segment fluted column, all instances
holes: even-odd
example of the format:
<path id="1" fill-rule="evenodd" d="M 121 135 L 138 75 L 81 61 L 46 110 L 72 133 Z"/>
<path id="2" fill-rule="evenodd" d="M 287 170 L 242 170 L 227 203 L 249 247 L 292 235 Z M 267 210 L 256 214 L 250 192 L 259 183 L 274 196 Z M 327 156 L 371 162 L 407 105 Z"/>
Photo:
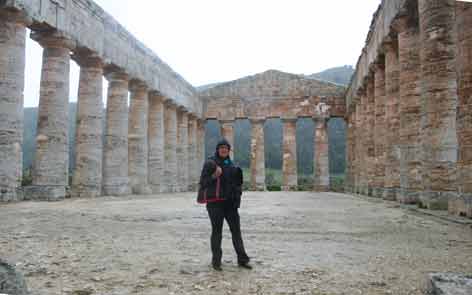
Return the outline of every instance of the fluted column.
<path id="1" fill-rule="evenodd" d="M 472 31 L 468 28 L 472 28 L 472 3 L 460 2 L 456 2 L 456 30 L 458 35 L 457 42 L 458 49 L 457 54 L 458 91 L 457 126 L 457 131 L 459 147 L 458 172 L 458 188 L 460 195 L 449 202 L 449 211 L 453 214 L 472 217 L 472 61 Z"/>
<path id="2" fill-rule="evenodd" d="M 399 76 L 400 112 L 400 191 L 396 199 L 401 203 L 414 204 L 418 202 L 421 189 L 421 173 L 420 148 L 420 105 L 421 101 L 420 70 L 419 32 L 417 22 L 414 17 L 409 17 L 405 16 L 398 20 L 396 24 L 396 29 L 398 33 L 399 61 L 400 72 Z"/>
<path id="3" fill-rule="evenodd" d="M 164 189 L 165 192 L 177 192 L 178 186 L 177 159 L 177 131 L 178 127 L 177 118 L 177 105 L 170 100 L 166 100 L 165 103 L 164 119 L 165 141 L 165 152 Z"/>
<path id="4" fill-rule="evenodd" d="M 346 119 L 347 123 L 346 138 L 346 176 L 345 191 L 349 193 L 355 193 L 355 183 L 356 161 L 355 155 L 356 147 L 356 142 L 355 138 L 356 128 L 356 113 L 355 111 L 348 114 Z"/>
<path id="5" fill-rule="evenodd" d="M 358 102 L 355 107 L 355 118 L 356 122 L 355 135 L 355 171 L 354 175 L 355 191 L 356 194 L 361 194 L 363 185 L 363 165 L 364 161 L 363 148 L 364 148 L 363 135 L 364 130 L 363 125 L 363 107 L 362 105 L 363 95 L 359 92 L 360 98 Z"/>
<path id="6" fill-rule="evenodd" d="M 21 187 L 22 171 L 23 119 L 23 100 L 25 61 L 26 20 L 23 16 L 17 13 L 2 11 L 0 14 L 0 78 L 0 120 L 0 202 L 7 201 L 16 201 L 22 199 Z"/>
<path id="7" fill-rule="evenodd" d="M 385 141 L 386 145 L 385 180 L 383 198 L 389 200 L 396 200 L 400 187 L 400 136 L 399 132 L 400 126 L 400 118 L 399 105 L 400 101 L 399 86 L 399 70 L 398 47 L 398 39 L 394 39 L 384 43 L 385 59 L 385 87 L 386 91 L 385 110 L 385 116 L 386 126 L 385 124 L 386 137 Z"/>
<path id="8" fill-rule="evenodd" d="M 322 192 L 329 191 L 330 187 L 329 160 L 329 151 L 328 124 L 328 118 L 314 118 L 315 124 L 314 149 L 314 191 Z"/>
<path id="9" fill-rule="evenodd" d="M 199 176 L 200 171 L 199 162 L 197 156 L 197 138 L 198 134 L 197 117 L 195 114 L 190 114 L 189 117 L 189 168 L 190 172 L 189 189 L 190 191 L 194 191 L 197 189 L 197 185 L 199 181 Z"/>
<path id="10" fill-rule="evenodd" d="M 60 200 L 66 196 L 66 189 L 69 184 L 69 142 L 68 138 L 69 112 L 69 87 L 70 51 L 74 46 L 73 42 L 58 34 L 35 34 L 31 36 L 40 43 L 43 48 L 43 61 L 40 88 L 40 97 L 38 111 L 38 119 L 36 143 L 36 152 L 33 167 L 33 185 L 26 190 L 27 198 L 45 200 Z"/>
<path id="11" fill-rule="evenodd" d="M 234 160 L 234 120 L 220 120 L 221 131 L 222 137 L 226 139 L 231 145 L 230 157 Z"/>
<path id="12" fill-rule="evenodd" d="M 365 131 L 364 129 L 365 137 L 365 147 L 364 149 L 366 158 L 366 170 L 365 168 L 366 183 L 367 185 L 364 194 L 371 196 L 373 195 L 373 189 L 375 181 L 375 85 L 374 76 L 371 72 L 371 75 L 367 78 L 366 91 L 365 122 Z"/>
<path id="13" fill-rule="evenodd" d="M 375 101 L 375 122 L 374 133 L 375 155 L 375 167 L 374 165 L 375 172 L 373 188 L 373 192 L 372 193 L 374 197 L 382 198 L 383 196 L 385 180 L 385 171 L 386 153 L 385 146 L 386 136 L 385 105 L 385 97 L 386 93 L 385 80 L 385 62 L 383 58 L 379 58 L 379 59 L 375 66 L 374 73 L 375 78 L 374 83 L 375 87 L 374 91 Z"/>
<path id="14" fill-rule="evenodd" d="M 264 139 L 264 127 L 265 119 L 255 118 L 251 118 L 250 121 L 252 126 L 251 131 L 251 159 L 250 163 L 251 169 L 251 189 L 255 191 L 262 191 L 266 190 L 265 177 L 265 162 Z"/>
<path id="15" fill-rule="evenodd" d="M 297 190 L 298 186 L 297 163 L 297 153 L 296 132 L 296 128 L 297 118 L 282 118 L 283 130 L 283 168 L 282 170 L 283 176 L 282 191 L 292 191 Z"/>
<path id="16" fill-rule="evenodd" d="M 183 107 L 178 107 L 178 143 L 177 147 L 178 165 L 178 176 L 179 180 L 178 185 L 178 191 L 182 192 L 187 191 L 188 187 L 189 170 L 188 149 L 188 110 Z"/>
<path id="17" fill-rule="evenodd" d="M 129 175 L 132 192 L 135 194 L 148 194 L 152 193 L 148 183 L 148 115 L 149 101 L 148 88 L 145 83 L 138 81 L 131 81 L 130 86 L 131 97 L 130 98 L 129 123 L 128 150 L 129 148 Z"/>
<path id="18" fill-rule="evenodd" d="M 199 172 L 200 172 L 206 159 L 205 158 L 205 121 L 202 119 L 198 119 L 197 122 L 197 134 L 198 138 L 197 143 L 197 164 L 199 168 Z"/>
<path id="19" fill-rule="evenodd" d="M 420 201 L 424 207 L 431 209 L 447 209 L 449 199 L 456 196 L 457 164 L 458 145 L 456 129 L 457 95 L 457 79 L 455 58 L 456 54 L 456 45 L 454 36 L 455 14 L 456 1 L 452 0 L 433 1 L 429 0 L 418 0 L 420 28 L 421 68 L 421 84 L 422 88 L 421 105 L 422 161 L 422 180 L 423 190 L 420 196 Z"/>
<path id="20" fill-rule="evenodd" d="M 148 171 L 149 185 L 153 193 L 157 193 L 164 192 L 165 186 L 164 172 L 165 170 L 165 145 L 164 112 L 164 97 L 157 93 L 151 92 L 149 98 L 149 120 L 148 129 L 149 151 Z"/>
<path id="21" fill-rule="evenodd" d="M 81 67 L 78 96 L 76 124 L 76 147 L 75 151 L 76 155 L 76 160 L 72 183 L 72 197 L 99 197 L 102 193 L 102 175 L 103 145 L 103 100 L 102 96 L 103 90 L 103 64 L 99 57 L 91 54 L 87 55 L 75 55 L 76 60 Z"/>
<path id="22" fill-rule="evenodd" d="M 106 76 L 108 83 L 106 118 L 106 122 L 103 164 L 103 195 L 116 195 L 118 196 L 131 194 L 128 173 L 128 121 L 129 117 L 128 106 L 128 95 L 129 83 L 128 76 L 124 73 L 120 71 L 111 71 Z"/>

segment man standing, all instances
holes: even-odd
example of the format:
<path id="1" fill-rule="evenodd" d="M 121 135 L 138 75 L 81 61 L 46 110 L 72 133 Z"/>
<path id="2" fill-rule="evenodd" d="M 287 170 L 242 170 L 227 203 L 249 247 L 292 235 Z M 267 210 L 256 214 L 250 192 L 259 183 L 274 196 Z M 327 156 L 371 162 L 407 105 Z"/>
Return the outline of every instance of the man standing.
<path id="1" fill-rule="evenodd" d="M 250 259 L 245 251 L 240 228 L 240 217 L 238 211 L 240 205 L 242 188 L 242 172 L 240 168 L 234 166 L 229 156 L 231 146 L 227 140 L 223 139 L 217 143 L 215 155 L 209 158 L 202 169 L 200 181 L 199 198 L 199 203 L 205 203 L 206 205 L 212 228 L 211 240 L 212 260 L 212 265 L 215 270 L 221 271 L 222 250 L 221 247 L 223 222 L 225 218 L 231 231 L 233 245 L 236 252 L 239 266 L 248 269 L 253 269 L 249 263 Z"/>

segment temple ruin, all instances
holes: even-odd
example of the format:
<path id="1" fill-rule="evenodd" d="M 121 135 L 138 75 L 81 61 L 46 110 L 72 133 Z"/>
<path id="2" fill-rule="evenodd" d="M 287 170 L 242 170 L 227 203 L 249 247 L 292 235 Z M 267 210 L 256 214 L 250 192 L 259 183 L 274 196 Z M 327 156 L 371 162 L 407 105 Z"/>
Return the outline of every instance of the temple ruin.
<path id="1" fill-rule="evenodd" d="M 297 189 L 295 124 L 298 118 L 311 118 L 315 121 L 314 160 L 315 191 L 329 191 L 327 120 L 334 117 L 343 118 L 347 121 L 346 191 L 436 209 L 448 209 L 452 215 L 472 216 L 472 30 L 472 4 L 460 1 L 384 0 L 375 15 L 354 75 L 347 90 L 334 84 L 272 70 L 198 91 L 91 0 L 7 0 L 0 3 L 0 201 L 39 200 L 60 200 L 66 197 L 96 197 L 104 195 L 150 194 L 191 191 L 197 188 L 199 168 L 204 160 L 204 128 L 206 120 L 219 120 L 223 136 L 234 142 L 233 124 L 238 119 L 249 119 L 251 123 L 251 189 L 265 190 L 263 123 L 270 118 L 280 118 L 283 123 L 283 190 Z M 31 29 L 31 37 L 44 48 L 32 186 L 22 187 L 23 100 L 26 30 Z M 76 139 L 76 165 L 69 184 L 68 124 L 69 72 L 71 59 L 80 66 Z M 106 108 L 102 104 L 102 76 L 109 82 Z M 106 129 L 100 128 L 106 119 Z M 131 95 L 128 108 L 128 91 Z"/>

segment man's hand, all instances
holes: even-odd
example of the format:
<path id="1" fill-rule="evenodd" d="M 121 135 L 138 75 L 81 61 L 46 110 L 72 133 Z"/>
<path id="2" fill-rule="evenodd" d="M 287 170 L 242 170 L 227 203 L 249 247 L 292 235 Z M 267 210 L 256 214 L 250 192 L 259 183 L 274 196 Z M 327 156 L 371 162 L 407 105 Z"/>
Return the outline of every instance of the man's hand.
<path id="1" fill-rule="evenodd" d="M 217 178 L 221 176 L 222 172 L 222 171 L 221 167 L 217 166 L 216 170 L 213 175 L 214 178 Z"/>

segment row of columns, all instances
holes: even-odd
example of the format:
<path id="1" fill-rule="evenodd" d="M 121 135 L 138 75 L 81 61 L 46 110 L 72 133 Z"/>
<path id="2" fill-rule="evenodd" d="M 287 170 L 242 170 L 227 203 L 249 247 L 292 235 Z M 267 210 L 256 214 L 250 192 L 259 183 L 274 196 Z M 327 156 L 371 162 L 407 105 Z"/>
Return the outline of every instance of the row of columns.
<path id="1" fill-rule="evenodd" d="M 375 196 L 410 204 L 417 203 L 427 208 L 436 209 L 448 208 L 453 213 L 472 216 L 472 155 L 471 151 L 472 125 L 471 105 L 472 101 L 472 33 L 464 28 L 472 24 L 472 4 L 450 0 L 440 1 L 417 0 L 409 2 L 408 13 L 395 20 L 393 26 L 395 34 L 385 40 L 383 48 L 358 94 L 355 107 L 348 116 L 347 147 L 347 189 L 353 192 Z"/>
<path id="2" fill-rule="evenodd" d="M 264 126 L 266 118 L 250 118 L 251 128 L 250 155 L 250 190 L 261 191 L 266 190 L 265 177 Z M 298 186 L 297 159 L 296 128 L 297 118 L 282 118 L 283 130 L 283 145 L 282 149 L 283 153 L 282 172 L 282 190 L 287 191 L 297 190 Z M 314 190 L 319 191 L 325 191 L 329 190 L 329 151 L 328 132 L 327 128 L 328 122 L 328 118 L 315 118 L 314 155 Z M 234 146 L 234 120 L 220 120 L 221 132 L 222 136 L 226 139 Z"/>
<path id="3" fill-rule="evenodd" d="M 76 164 L 73 173 L 70 194 L 75 197 L 94 197 L 104 195 L 146 194 L 164 192 L 177 192 L 197 189 L 199 167 L 203 160 L 203 120 L 148 87 L 144 82 L 129 78 L 126 73 L 115 67 L 105 65 L 99 57 L 92 52 L 76 48 L 73 42 L 57 32 L 34 33 L 30 36 L 43 47 L 43 57 L 37 127 L 36 150 L 32 173 L 33 181 L 31 186 L 21 188 L 22 168 L 23 96 L 25 61 L 25 44 L 27 21 L 21 14 L 2 11 L 0 17 L 0 104 L 0 201 L 27 199 L 58 200 L 68 196 L 69 178 L 69 146 L 68 137 L 69 75 L 71 55 L 80 67 L 80 77 L 77 108 L 76 151 Z M 106 114 L 104 113 L 102 92 L 104 75 L 109 80 Z M 128 108 L 128 91 L 131 95 Z"/>

